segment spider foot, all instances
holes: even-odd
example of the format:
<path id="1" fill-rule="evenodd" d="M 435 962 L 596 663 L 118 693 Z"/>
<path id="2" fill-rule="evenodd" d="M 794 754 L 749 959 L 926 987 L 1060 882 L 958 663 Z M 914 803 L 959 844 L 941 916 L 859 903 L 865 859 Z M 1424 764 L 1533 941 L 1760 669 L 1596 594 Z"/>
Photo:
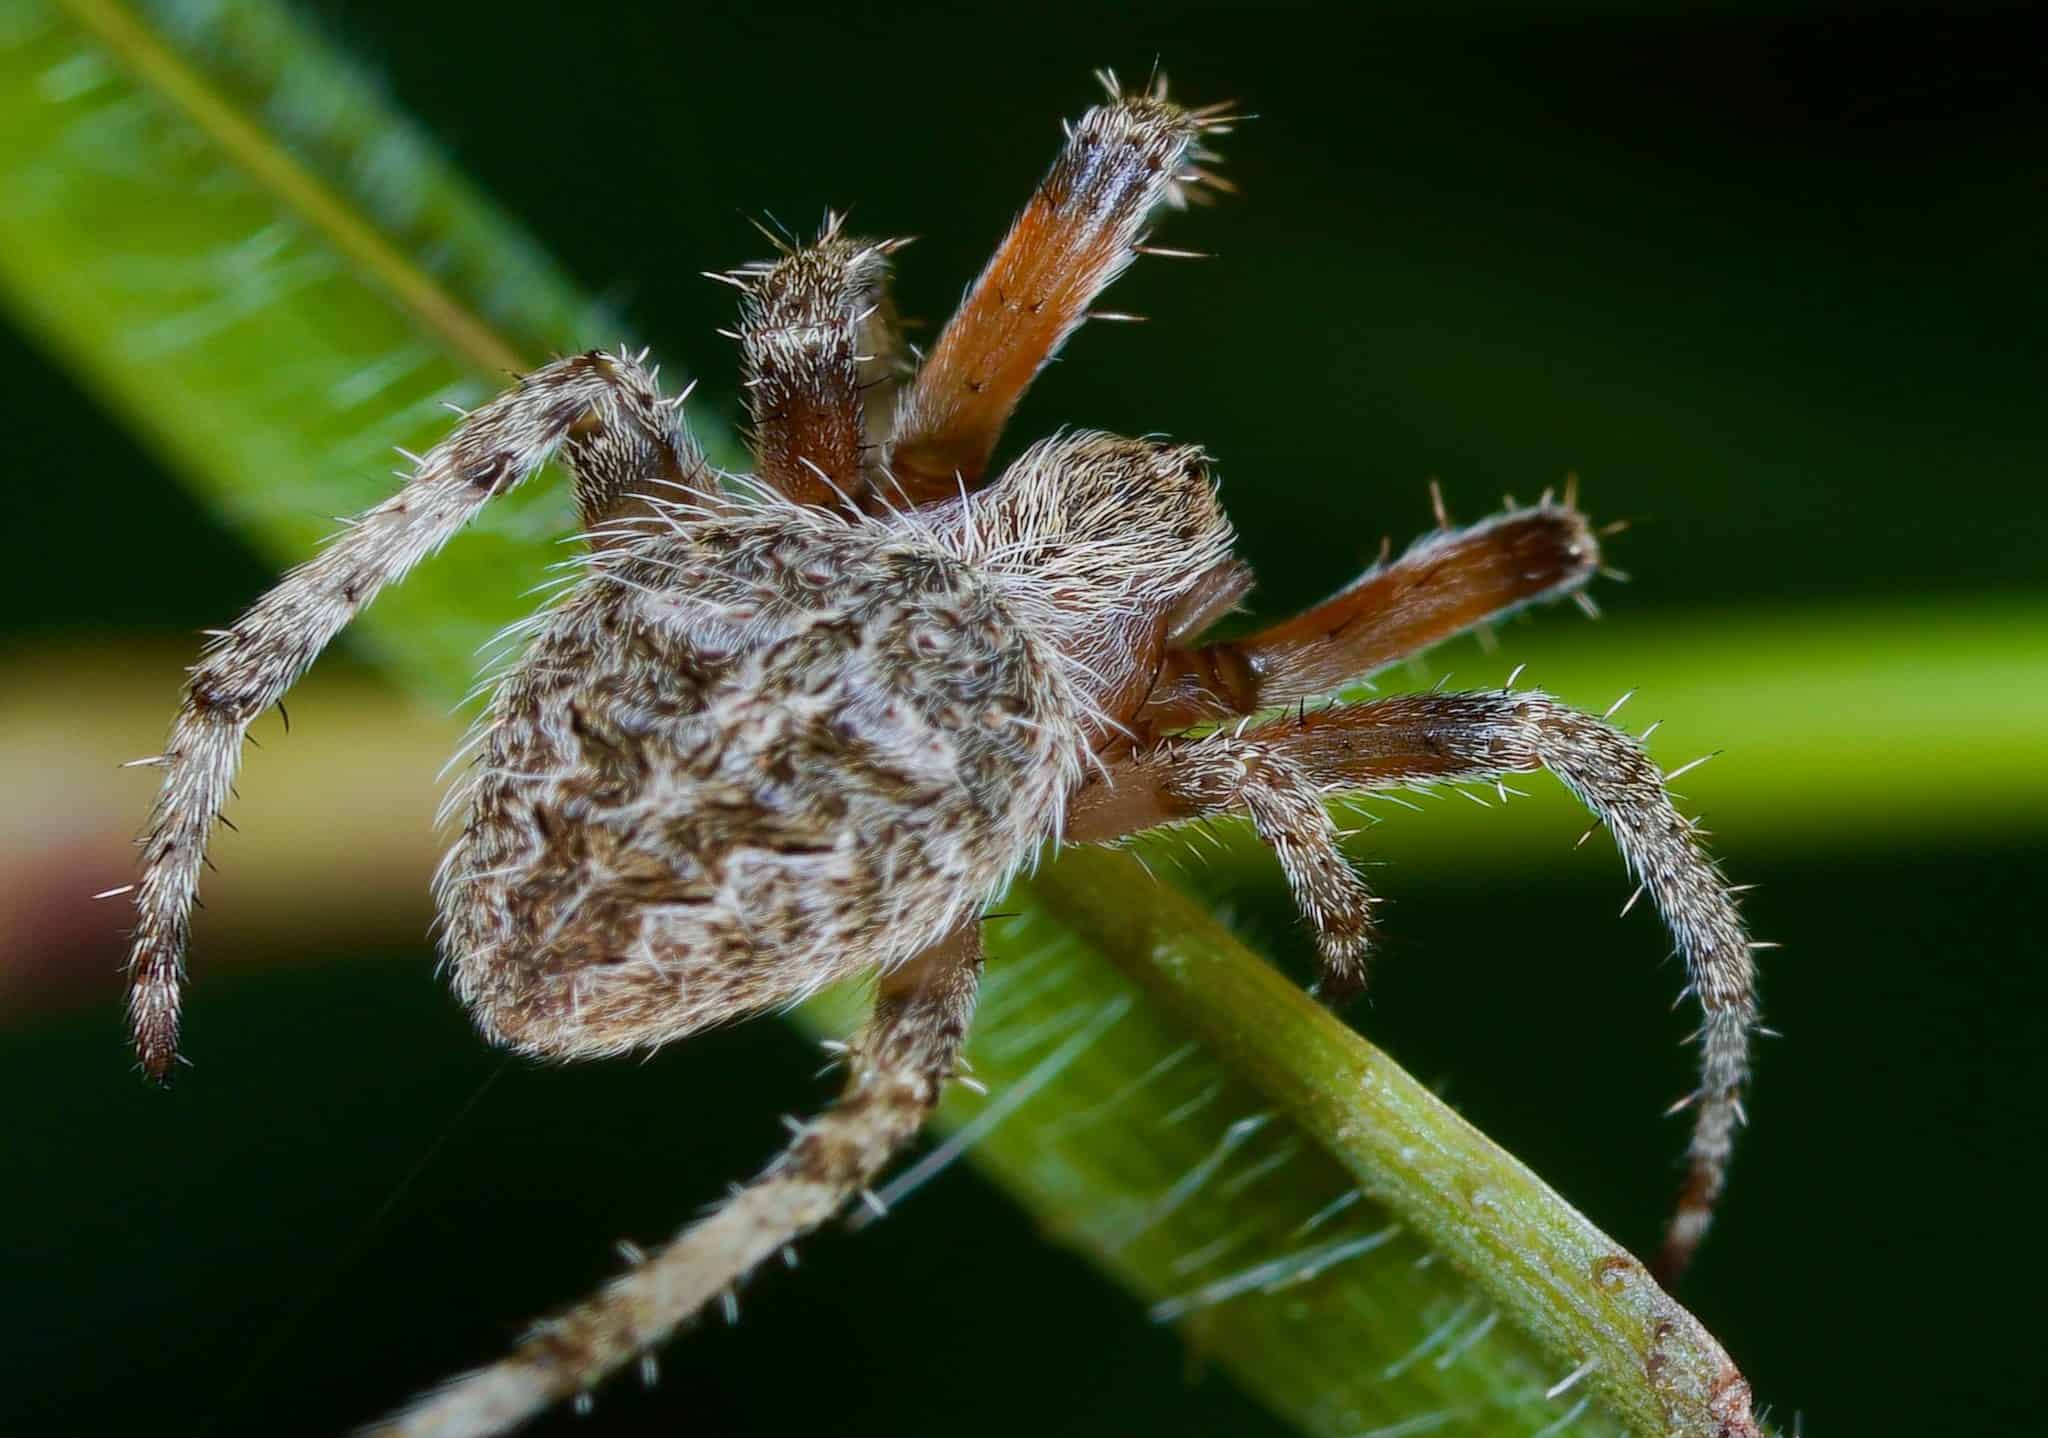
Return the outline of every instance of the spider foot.
<path id="1" fill-rule="evenodd" d="M 1367 987 L 1363 972 L 1341 972 L 1326 970 L 1322 976 L 1309 986 L 1307 993 L 1319 1004 L 1335 1013 L 1340 1013 L 1365 995 Z"/>

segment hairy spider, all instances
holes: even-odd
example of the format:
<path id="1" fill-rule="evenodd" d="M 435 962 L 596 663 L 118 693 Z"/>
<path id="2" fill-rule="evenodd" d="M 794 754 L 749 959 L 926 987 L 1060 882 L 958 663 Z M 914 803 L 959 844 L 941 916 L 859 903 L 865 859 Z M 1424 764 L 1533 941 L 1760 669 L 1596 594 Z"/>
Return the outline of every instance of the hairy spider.
<path id="1" fill-rule="evenodd" d="M 1077 430 L 1038 442 L 998 475 L 988 461 L 1019 396 L 1109 283 L 1144 252 L 1153 214 L 1221 181 L 1202 166 L 1228 107 L 1181 108 L 1157 85 L 1126 95 L 1107 77 L 1111 98 L 1069 128 L 1064 150 L 921 364 L 898 336 L 886 290 L 893 242 L 852 240 L 831 217 L 814 243 L 733 272 L 757 472 L 746 480 L 714 473 L 639 357 L 593 352 L 551 362 L 460 422 L 394 495 L 366 512 L 208 645 L 160 762 L 168 770 L 144 846 L 130 974 L 132 1033 L 144 1070 L 161 1081 L 174 1066 L 187 925 L 207 839 L 229 791 L 246 731 L 374 595 L 552 456 L 565 458 L 590 548 L 575 586 L 530 622 L 526 651 L 495 689 L 454 804 L 467 816 L 438 879 L 442 949 L 456 989 L 488 1039 L 527 1054 L 571 1059 L 648 1048 L 866 974 L 878 985 L 843 1095 L 749 1185 L 595 1296 L 542 1324 L 509 1357 L 452 1383 L 391 1421 L 391 1433 L 497 1433 L 640 1356 L 771 1255 L 833 1215 L 917 1134 L 956 1067 L 978 988 L 981 910 L 1047 841 L 1102 843 L 1183 819 L 1244 813 L 1275 852 L 1321 950 L 1325 999 L 1357 992 L 1374 935 L 1374 897 L 1340 852 L 1327 796 L 1551 769 L 1603 822 L 1673 933 L 1705 1015 L 1689 1173 L 1663 1256 L 1676 1270 L 1699 1243 L 1724 1180 L 1755 1016 L 1750 945 L 1727 886 L 1636 739 L 1537 691 L 1440 692 L 1307 708 L 1306 702 L 1518 606 L 1579 593 L 1599 567 L 1597 538 L 1569 496 L 1431 534 L 1306 613 L 1231 643 L 1198 640 L 1250 587 L 1200 448 Z"/>

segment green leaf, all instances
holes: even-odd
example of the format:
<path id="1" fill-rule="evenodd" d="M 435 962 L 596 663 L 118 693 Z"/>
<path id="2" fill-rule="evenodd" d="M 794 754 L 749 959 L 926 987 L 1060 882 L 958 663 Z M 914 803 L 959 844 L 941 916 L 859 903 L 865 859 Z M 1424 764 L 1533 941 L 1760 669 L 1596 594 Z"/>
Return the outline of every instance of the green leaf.
<path id="1" fill-rule="evenodd" d="M 1359 1037 L 1319 1010 L 1185 894 L 1149 879 L 1132 856 L 1083 850 L 1065 855 L 1009 897 L 971 1053 L 989 1096 L 955 1095 L 942 1116 L 950 1136 L 891 1186 L 899 1194 L 961 1146 L 1060 1240 L 1085 1252 L 1303 1432 L 1668 1433 L 1749 1432 L 1745 1392 L 1721 1348 L 1613 1242 Z M 442 404 L 472 405 L 537 355 L 619 340 L 620 329 L 483 200 L 362 80 L 289 15 L 262 3 L 127 7 L 98 0 L 6 0 L 0 11 L 0 277 L 14 310 L 153 443 L 251 544 L 281 563 L 304 556 L 331 524 L 387 492 L 390 445 L 424 446 L 446 428 Z M 570 520 L 558 486 L 530 485 L 364 618 L 355 643 L 418 692 L 445 700 L 469 687 L 474 648 L 519 612 Z M 737 458 L 730 434 L 696 413 L 692 421 L 717 458 Z M 844 995 L 806 1020 L 844 1022 Z"/>

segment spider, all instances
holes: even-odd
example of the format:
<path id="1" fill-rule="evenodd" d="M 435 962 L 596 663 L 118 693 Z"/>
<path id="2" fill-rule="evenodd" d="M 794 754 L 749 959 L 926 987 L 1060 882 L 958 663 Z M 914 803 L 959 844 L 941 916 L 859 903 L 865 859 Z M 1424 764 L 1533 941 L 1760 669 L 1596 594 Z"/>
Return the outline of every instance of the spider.
<path id="1" fill-rule="evenodd" d="M 553 456 L 565 460 L 589 546 L 572 587 L 524 626 L 525 651 L 496 685 L 452 806 L 466 817 L 437 879 L 441 945 L 454 987 L 489 1041 L 564 1060 L 644 1050 L 864 975 L 877 984 L 843 1092 L 750 1184 L 596 1295 L 541 1325 L 505 1359 L 447 1385 L 388 1422 L 389 1434 L 501 1432 L 644 1354 L 770 1256 L 839 1212 L 918 1133 L 959 1064 L 982 966 L 981 911 L 1047 843 L 1104 843 L 1176 821 L 1244 814 L 1274 852 L 1319 948 L 1326 1002 L 1361 990 L 1376 900 L 1341 852 L 1327 797 L 1549 769 L 1602 821 L 1673 934 L 1705 1016 L 1688 1174 L 1662 1256 L 1675 1271 L 1699 1244 L 1724 1181 L 1756 1017 L 1750 945 L 1727 886 L 1637 739 L 1538 691 L 1438 692 L 1310 707 L 1356 679 L 1522 606 L 1581 593 L 1600 566 L 1598 537 L 1569 495 L 1430 534 L 1307 612 L 1229 643 L 1201 639 L 1251 586 L 1200 447 L 1077 430 L 1039 441 L 998 474 L 989 461 L 1018 398 L 1118 274 L 1142 253 L 1154 215 L 1226 184 L 1206 166 L 1230 107 L 1182 108 L 1159 82 L 1127 94 L 1105 73 L 1110 98 L 1067 127 L 1066 146 L 929 352 L 914 364 L 887 297 L 894 241 L 858 241 L 831 215 L 816 240 L 732 272 L 756 473 L 715 473 L 639 354 L 593 352 L 555 360 L 461 420 L 391 497 L 364 513 L 207 645 L 172 731 L 136 891 L 129 1014 L 141 1067 L 165 1081 L 174 1067 L 188 921 L 207 841 L 229 791 L 246 731 L 372 597 Z"/>

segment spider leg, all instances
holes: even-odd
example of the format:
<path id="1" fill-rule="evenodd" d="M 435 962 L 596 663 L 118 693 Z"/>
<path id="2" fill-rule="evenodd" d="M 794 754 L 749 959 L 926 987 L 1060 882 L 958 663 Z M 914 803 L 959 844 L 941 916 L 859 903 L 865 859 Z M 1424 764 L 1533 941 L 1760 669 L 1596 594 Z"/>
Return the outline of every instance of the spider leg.
<path id="1" fill-rule="evenodd" d="M 1186 816 L 1177 770 L 1210 767 L 1248 749 L 1270 764 L 1290 766 L 1307 793 L 1322 794 L 1490 778 L 1547 767 L 1608 827 L 1628 868 L 1655 904 L 1673 936 L 1702 1009 L 1700 1084 L 1686 1102 L 1696 1110 L 1686 1180 L 1661 1253 L 1660 1269 L 1667 1277 L 1682 1272 L 1704 1235 L 1725 1181 L 1748 1070 L 1748 1038 L 1758 1019 L 1751 943 L 1729 886 L 1701 843 L 1696 824 L 1676 811 L 1658 769 L 1636 740 L 1607 723 L 1533 690 L 1411 695 L 1308 712 L 1232 734 L 1166 741 L 1118 766 L 1076 798 L 1067 832 L 1095 842 Z"/>
<path id="2" fill-rule="evenodd" d="M 1100 842 L 1164 824 L 1237 812 L 1249 815 L 1260 839 L 1274 849 L 1298 906 L 1314 932 L 1324 968 L 1318 996 L 1336 1005 L 1364 990 L 1365 959 L 1376 933 L 1371 911 L 1376 900 L 1339 848 L 1340 835 L 1326 810 L 1317 784 L 1278 746 L 1253 735 L 1217 734 L 1201 740 L 1170 740 L 1109 764 L 1108 778 L 1085 790 L 1068 817 L 1066 837 L 1073 842 Z"/>
<path id="3" fill-rule="evenodd" d="M 558 361 L 521 378 L 517 387 L 501 399 L 515 402 L 503 425 L 521 448 L 510 449 L 517 482 L 533 472 L 555 442 L 555 427 L 581 392 L 588 392 L 580 411 L 559 438 L 586 539 L 603 549 L 635 535 L 644 521 L 679 506 L 723 508 L 727 503 L 715 476 L 682 423 L 681 406 L 688 393 L 664 400 L 653 373 L 629 355 L 593 352 Z M 463 440 L 464 424 L 430 455 Z M 542 456 L 531 467 L 518 468 L 531 454 Z"/>
<path id="4" fill-rule="evenodd" d="M 839 1103 L 798 1130 L 788 1148 L 761 1175 L 654 1255 L 586 1301 L 538 1325 L 530 1338 L 499 1362 L 453 1381 L 372 1431 L 381 1438 L 421 1438 L 502 1433 L 559 1400 L 578 1395 L 656 1345 L 791 1242 L 824 1223 L 864 1189 L 891 1159 L 918 1134 L 954 1071 L 973 1008 L 982 961 L 979 922 L 974 920 L 911 962 L 882 977 L 869 1023 L 849 1054 L 850 1075 Z"/>
<path id="5" fill-rule="evenodd" d="M 1068 143 L 945 328 L 899 405 L 888 469 L 910 503 L 925 503 L 980 486 L 998 436 L 1033 377 L 1088 315 L 1090 304 L 1138 255 L 1150 220 L 1159 207 L 1185 205 L 1191 185 L 1221 183 L 1198 163 L 1210 157 L 1201 145 L 1203 136 L 1227 131 L 1229 118 L 1220 106 L 1190 111 L 1166 100 L 1163 82 L 1144 93 L 1124 96 L 1107 76 L 1112 98 L 1068 128 Z"/>
<path id="6" fill-rule="evenodd" d="M 512 488 L 563 446 L 572 469 L 577 500 L 587 526 L 624 519 L 637 499 L 709 497 L 709 473 L 672 407 L 660 400 L 649 375 L 626 357 L 592 353 L 556 361 L 522 378 L 516 387 L 472 413 L 421 459 L 403 489 L 350 522 L 317 556 L 289 573 L 228 629 L 215 634 L 192 673 L 166 749 L 155 762 L 167 772 L 143 839 L 143 872 L 135 894 L 137 924 L 128 961 L 130 1027 L 144 1072 L 165 1082 L 174 1063 L 189 922 L 207 841 L 232 786 L 248 726 L 285 692 L 376 593 L 436 550 L 493 497 Z"/>
<path id="7" fill-rule="evenodd" d="M 917 355 L 904 336 L 902 320 L 890 286 L 891 272 L 886 269 L 865 297 L 856 337 L 857 379 L 861 397 L 866 478 L 871 497 L 876 480 L 886 472 L 883 467 L 902 387 L 915 375 Z M 912 242 L 901 237 L 887 241 L 890 256 Z"/>
<path id="8" fill-rule="evenodd" d="M 834 509 L 863 498 L 873 430 L 893 396 L 893 380 L 903 360 L 887 290 L 889 258 L 904 242 L 853 240 L 842 235 L 842 216 L 830 215 L 814 244 L 789 250 L 777 260 L 742 268 L 721 277 L 741 290 L 743 380 L 752 421 L 758 478 L 793 501 Z"/>
<path id="9" fill-rule="evenodd" d="M 1316 698 L 1467 630 L 1535 602 L 1559 598 L 1584 586 L 1600 568 L 1599 543 L 1585 517 L 1568 504 L 1545 503 L 1505 512 L 1464 529 L 1433 531 L 1394 561 L 1376 566 L 1335 596 L 1294 617 L 1238 640 L 1170 650 L 1147 707 L 1139 717 L 1156 732 Z"/>

